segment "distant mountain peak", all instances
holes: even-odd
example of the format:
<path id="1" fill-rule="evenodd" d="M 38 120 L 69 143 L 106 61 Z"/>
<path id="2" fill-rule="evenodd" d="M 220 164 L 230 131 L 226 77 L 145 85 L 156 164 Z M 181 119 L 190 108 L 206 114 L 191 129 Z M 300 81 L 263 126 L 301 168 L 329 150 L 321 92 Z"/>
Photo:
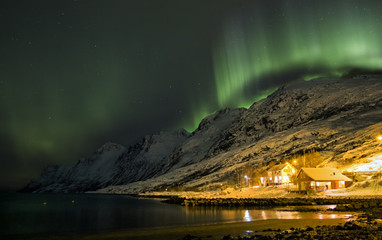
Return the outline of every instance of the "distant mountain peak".
<path id="1" fill-rule="evenodd" d="M 124 146 L 121 145 L 113 142 L 108 142 L 104 144 L 101 147 L 96 150 L 96 153 L 102 153 L 112 151 L 124 149 Z"/>

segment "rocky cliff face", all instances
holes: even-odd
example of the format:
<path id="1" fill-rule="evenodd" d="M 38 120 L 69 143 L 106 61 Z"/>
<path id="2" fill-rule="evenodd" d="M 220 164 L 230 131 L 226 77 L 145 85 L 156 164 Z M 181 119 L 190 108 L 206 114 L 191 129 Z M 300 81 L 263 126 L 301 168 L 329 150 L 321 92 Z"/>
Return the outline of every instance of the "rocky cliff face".
<path id="1" fill-rule="evenodd" d="M 229 126 L 239 119 L 239 118 L 245 111 L 244 107 L 239 109 L 227 109 L 221 110 L 203 119 L 196 130 L 180 145 L 173 152 L 163 163 L 160 170 L 157 175 L 161 175 L 175 169 L 185 167 L 202 161 L 208 158 L 208 153 L 214 144 L 224 137 L 222 134 Z"/>
<path id="2" fill-rule="evenodd" d="M 381 107 L 382 93 L 382 89 L 379 88 L 382 80 L 372 79 L 318 79 L 310 82 L 297 82 L 283 87 L 267 98 L 253 105 L 242 115 L 240 119 L 229 127 L 224 133 L 222 138 L 213 148 L 212 153 L 216 154 L 223 151 L 257 141 L 267 136 L 301 126 L 307 126 L 315 123 L 324 122 L 329 127 L 333 127 L 337 124 L 343 127 L 347 125 L 353 130 L 364 127 L 380 120 L 363 116 L 366 114 L 377 115 Z"/>
<path id="3" fill-rule="evenodd" d="M 105 153 L 91 157 L 71 168 L 53 167 L 45 169 L 40 179 L 28 185 L 26 189 L 30 191 L 50 191 L 55 188 L 70 191 L 86 191 L 108 186 L 98 192 L 111 193 L 134 193 L 179 185 L 191 187 L 219 183 L 232 174 L 238 168 L 245 165 L 250 165 L 255 168 L 270 162 L 278 162 L 295 154 L 312 149 L 319 151 L 328 166 L 340 167 L 348 165 L 377 153 L 375 135 L 382 132 L 382 78 L 374 75 L 361 78 L 333 79 L 319 79 L 308 82 L 297 82 L 284 86 L 265 99 L 253 104 L 249 109 L 225 109 L 205 118 L 191 135 L 181 131 L 176 134 L 146 137 L 142 142 L 126 150 L 121 146 L 115 148 L 104 158 Z M 96 170 L 105 164 L 107 170 L 104 174 L 98 174 Z M 114 164 L 106 164 L 105 158 Z M 85 167 L 78 168 L 79 164 Z"/>
<path id="4" fill-rule="evenodd" d="M 118 185 L 133 182 L 145 180 L 157 174 L 163 170 L 163 164 L 165 161 L 173 152 L 176 147 L 182 144 L 190 135 L 186 130 L 182 129 L 174 132 L 162 132 L 157 135 L 150 135 L 145 137 L 141 142 L 129 147 L 127 151 L 120 155 L 117 161 L 113 177 L 109 184 Z"/>

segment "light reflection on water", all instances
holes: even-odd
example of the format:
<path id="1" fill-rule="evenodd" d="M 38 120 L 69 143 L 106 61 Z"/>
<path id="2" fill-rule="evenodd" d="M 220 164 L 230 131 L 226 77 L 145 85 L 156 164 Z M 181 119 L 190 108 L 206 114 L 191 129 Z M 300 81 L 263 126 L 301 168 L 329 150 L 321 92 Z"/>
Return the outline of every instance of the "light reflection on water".
<path id="1" fill-rule="evenodd" d="M 309 212 L 287 211 L 279 211 L 274 209 L 264 210 L 260 210 L 242 210 L 243 218 L 244 221 L 249 222 L 263 220 L 280 219 L 278 220 L 289 219 L 348 219 L 354 216 L 350 214 L 340 213 L 336 213 L 336 214 L 328 212 Z M 226 214 L 227 215 L 231 214 L 228 211 Z"/>
<path id="2" fill-rule="evenodd" d="M 225 208 L 211 207 L 184 207 L 177 205 L 166 204 L 155 200 L 139 199 L 124 196 L 106 195 L 90 195 L 84 194 L 80 195 L 66 194 L 15 194 L 0 196 L 0 234 L 22 234 L 56 232 L 62 233 L 67 232 L 86 232 L 109 231 L 128 229 L 196 225 L 237 222 L 253 222 L 261 220 L 276 219 L 317 219 L 350 218 L 349 213 L 299 212 L 292 208 L 256 209 Z M 326 205 L 323 209 L 328 209 Z"/>
<path id="3" fill-rule="evenodd" d="M 248 210 L 245 211 L 244 220 L 247 222 L 251 222 L 252 220 L 252 216 L 251 218 L 250 214 Z"/>
<path id="4" fill-rule="evenodd" d="M 346 213 L 340 213 L 342 212 L 334 213 L 329 211 L 325 213 L 325 210 L 335 208 L 337 205 L 322 205 L 313 207 L 309 206 L 291 207 L 279 208 L 257 209 L 244 209 L 230 208 L 208 207 L 185 207 L 186 215 L 193 216 L 197 215 L 200 216 L 204 216 L 206 219 L 212 216 L 214 216 L 213 220 L 219 222 L 253 222 L 263 220 L 268 220 L 277 219 L 281 220 L 288 219 L 348 219 L 353 217 L 353 215 Z M 305 211 L 298 211 L 302 209 Z M 310 209 L 313 211 L 308 211 Z M 323 211 L 316 211 L 321 210 Z"/>
<path id="5" fill-rule="evenodd" d="M 286 219 L 327 219 L 342 218 L 346 218 L 344 214 L 323 213 L 315 212 L 306 212 L 288 211 L 266 210 L 247 210 L 243 211 L 243 219 L 248 222 L 252 221 L 265 220 L 277 219 L 281 220 Z"/>

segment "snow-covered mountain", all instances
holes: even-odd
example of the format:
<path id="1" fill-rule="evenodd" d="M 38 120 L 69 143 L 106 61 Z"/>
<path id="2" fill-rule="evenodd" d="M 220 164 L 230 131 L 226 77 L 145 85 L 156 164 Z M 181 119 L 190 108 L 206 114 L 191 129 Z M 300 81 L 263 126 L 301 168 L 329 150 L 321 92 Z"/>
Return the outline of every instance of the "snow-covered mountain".
<path id="1" fill-rule="evenodd" d="M 198 128 L 191 135 L 182 130 L 175 133 L 164 133 L 146 137 L 142 142 L 127 149 L 112 143 L 109 151 L 97 151 L 92 157 L 82 160 L 72 168 L 52 167 L 45 169 L 40 178 L 26 186 L 27 191 L 85 191 L 103 188 L 98 192 L 109 193 L 135 193 L 180 185 L 188 187 L 201 186 L 218 183 L 232 175 L 235 170 L 248 164 L 255 168 L 271 162 L 278 162 L 297 153 L 312 149 L 318 150 L 325 160 L 325 164 L 336 167 L 342 167 L 369 157 L 378 152 L 375 136 L 382 131 L 382 77 L 377 75 L 364 75 L 360 76 L 351 76 L 345 79 L 317 79 L 309 82 L 299 81 L 284 86 L 266 98 L 253 104 L 249 109 L 225 109 L 203 119 Z"/>
<path id="2" fill-rule="evenodd" d="M 189 133 L 184 130 L 180 130 L 173 132 L 162 132 L 158 134 L 150 135 L 144 137 L 141 142 L 127 148 L 115 143 L 107 143 L 102 146 L 90 157 L 81 159 L 72 167 L 68 167 L 50 166 L 44 169 L 39 179 L 31 182 L 22 191 L 43 192 L 83 192 L 97 189 L 115 184 L 124 184 L 140 180 L 144 180 L 154 175 L 159 170 L 151 166 L 157 166 L 163 158 L 166 158 L 174 149 L 178 145 L 186 139 Z"/>

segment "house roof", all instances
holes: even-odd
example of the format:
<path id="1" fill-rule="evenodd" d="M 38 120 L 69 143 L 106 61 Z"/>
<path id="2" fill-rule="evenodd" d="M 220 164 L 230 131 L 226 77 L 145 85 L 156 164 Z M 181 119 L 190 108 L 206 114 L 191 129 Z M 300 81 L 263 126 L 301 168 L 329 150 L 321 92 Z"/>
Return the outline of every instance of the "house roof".
<path id="1" fill-rule="evenodd" d="M 305 172 L 306 175 L 311 178 L 315 181 L 352 181 L 351 179 L 343 175 L 338 169 L 332 168 L 301 168 L 301 169 L 298 174 L 298 176 L 301 172 Z"/>
<path id="2" fill-rule="evenodd" d="M 291 164 L 288 163 L 284 163 L 286 164 L 280 164 L 276 165 L 269 169 L 269 171 L 278 171 L 283 169 L 287 166 Z"/>

